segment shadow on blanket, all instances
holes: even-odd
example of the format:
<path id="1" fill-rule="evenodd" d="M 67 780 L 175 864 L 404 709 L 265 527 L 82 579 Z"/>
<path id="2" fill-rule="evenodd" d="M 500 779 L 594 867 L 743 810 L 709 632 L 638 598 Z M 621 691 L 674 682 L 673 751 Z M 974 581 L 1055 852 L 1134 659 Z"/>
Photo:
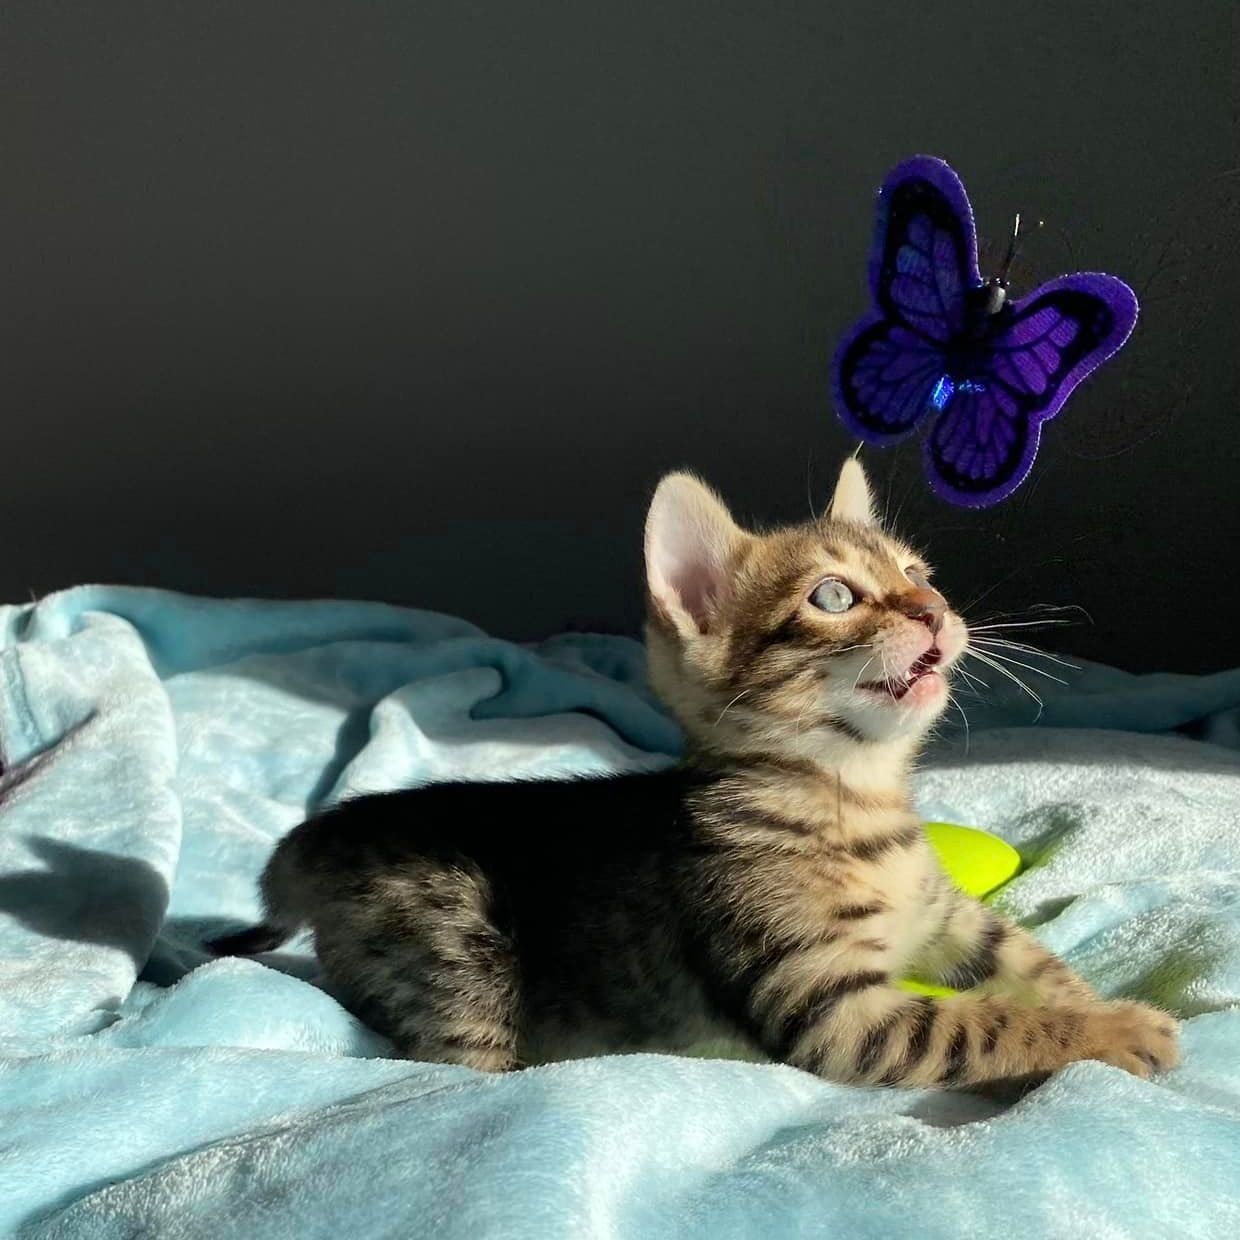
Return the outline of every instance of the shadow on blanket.
<path id="1" fill-rule="evenodd" d="M 159 926 L 170 895 L 164 876 L 146 862 L 31 835 L 25 843 L 47 868 L 0 875 L 0 911 L 9 914 L 32 932 L 47 937 L 102 946 L 123 951 L 133 960 L 135 969 L 142 969 L 150 947 L 151 926 Z"/>

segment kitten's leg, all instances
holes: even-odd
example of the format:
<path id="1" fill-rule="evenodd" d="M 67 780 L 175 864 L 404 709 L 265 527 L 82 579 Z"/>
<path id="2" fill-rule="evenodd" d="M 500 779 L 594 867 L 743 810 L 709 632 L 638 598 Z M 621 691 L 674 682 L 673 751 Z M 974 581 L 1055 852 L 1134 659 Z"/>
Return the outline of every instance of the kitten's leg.
<path id="1" fill-rule="evenodd" d="M 1093 989 L 1066 964 L 1023 929 L 944 881 L 940 894 L 930 907 L 930 932 L 909 966 L 917 977 L 961 990 L 980 986 L 1008 991 L 1046 1005 L 1078 1005 L 1099 1001 Z"/>
<path id="2" fill-rule="evenodd" d="M 1084 1001 L 1074 1005 L 1037 1006 L 1012 995 L 968 991 L 941 1000 L 911 995 L 892 984 L 907 964 L 871 931 L 871 921 L 881 924 L 882 906 L 860 906 L 832 925 L 818 941 L 799 941 L 793 946 L 765 946 L 757 960 L 735 962 L 748 974 L 746 1006 L 754 1034 L 768 1055 L 834 1080 L 880 1084 L 961 1086 L 1048 1073 L 1077 1060 L 1098 1059 L 1144 1077 L 1177 1063 L 1175 1021 L 1142 1004 Z M 756 937 L 755 942 L 771 941 L 772 935 Z"/>
<path id="3" fill-rule="evenodd" d="M 486 1071 L 505 1071 L 519 1066 L 517 1054 L 520 987 L 515 953 L 509 937 L 496 923 L 489 886 L 481 873 L 441 862 L 415 861 L 364 877 L 352 887 L 349 899 L 335 901 L 315 917 L 316 950 L 327 975 L 344 989 L 362 1017 L 392 1039 L 399 1053 L 408 1058 L 459 1064 Z"/>
<path id="4" fill-rule="evenodd" d="M 1009 996 L 968 993 L 943 999 L 913 996 L 891 985 L 888 975 L 874 970 L 824 976 L 802 993 L 756 1013 L 764 1047 L 769 1055 L 832 1080 L 861 1083 L 918 1086 L 970 1086 L 1003 1079 L 1050 1073 L 1076 1060 L 1097 1059 L 1144 1077 L 1177 1063 L 1174 1021 L 1142 1005 L 1130 1003 L 1095 1003 L 1080 1007 L 1030 1007 Z"/>

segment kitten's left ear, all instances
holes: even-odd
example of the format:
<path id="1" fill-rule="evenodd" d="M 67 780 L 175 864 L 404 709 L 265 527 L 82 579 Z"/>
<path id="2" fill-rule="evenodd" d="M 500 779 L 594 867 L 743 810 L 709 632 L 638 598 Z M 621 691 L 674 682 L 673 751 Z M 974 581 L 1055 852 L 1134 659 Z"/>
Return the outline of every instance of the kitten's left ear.
<path id="1" fill-rule="evenodd" d="M 829 514 L 831 520 L 852 522 L 860 524 L 876 524 L 872 496 L 864 469 L 854 456 L 845 461 L 840 473 L 831 503 Z"/>

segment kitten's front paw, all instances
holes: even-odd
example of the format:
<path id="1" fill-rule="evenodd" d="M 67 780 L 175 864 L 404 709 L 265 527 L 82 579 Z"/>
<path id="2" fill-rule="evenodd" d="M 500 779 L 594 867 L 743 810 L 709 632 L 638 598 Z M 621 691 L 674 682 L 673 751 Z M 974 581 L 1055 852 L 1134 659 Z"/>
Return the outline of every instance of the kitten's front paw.
<path id="1" fill-rule="evenodd" d="M 1087 1010 L 1085 1030 L 1086 1057 L 1111 1064 L 1143 1078 L 1173 1068 L 1178 1062 L 1178 1025 L 1174 1019 L 1160 1010 L 1138 1002 L 1117 1001 L 1100 1004 Z"/>

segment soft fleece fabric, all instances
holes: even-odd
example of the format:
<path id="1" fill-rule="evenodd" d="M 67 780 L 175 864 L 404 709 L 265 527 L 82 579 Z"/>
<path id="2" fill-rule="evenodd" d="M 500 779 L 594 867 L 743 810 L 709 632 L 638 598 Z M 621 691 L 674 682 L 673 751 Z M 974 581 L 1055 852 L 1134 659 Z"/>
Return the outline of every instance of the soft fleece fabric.
<path id="1" fill-rule="evenodd" d="M 345 795 L 451 777 L 488 778 L 655 767 L 672 760 L 680 736 L 643 687 L 641 647 L 620 639 L 568 635 L 528 649 L 489 638 L 461 620 L 372 604 L 211 601 L 142 590 L 84 587 L 0 613 L 0 1235 L 75 1237 L 583 1237 L 1218 1236 L 1240 1233 L 1240 754 L 1240 671 L 1209 677 L 1137 677 L 1089 666 L 1050 696 L 1040 723 L 1015 695 L 973 712 L 971 741 L 942 744 L 917 782 L 924 815 L 995 829 L 1019 847 L 1028 867 L 1001 900 L 1108 994 L 1148 997 L 1186 1016 L 1183 1067 L 1148 1084 L 1096 1063 L 1075 1065 L 1011 1107 L 974 1096 L 837 1088 L 783 1066 L 660 1056 L 615 1057 L 548 1066 L 501 1078 L 385 1058 L 387 1047 L 320 989 L 304 942 L 260 961 L 208 961 L 200 942 L 257 914 L 254 881 L 275 840 L 314 807 Z"/>

